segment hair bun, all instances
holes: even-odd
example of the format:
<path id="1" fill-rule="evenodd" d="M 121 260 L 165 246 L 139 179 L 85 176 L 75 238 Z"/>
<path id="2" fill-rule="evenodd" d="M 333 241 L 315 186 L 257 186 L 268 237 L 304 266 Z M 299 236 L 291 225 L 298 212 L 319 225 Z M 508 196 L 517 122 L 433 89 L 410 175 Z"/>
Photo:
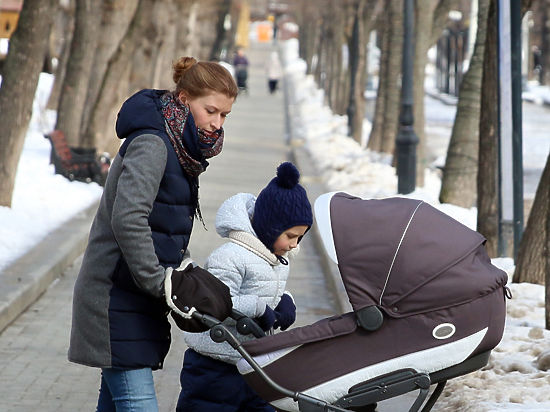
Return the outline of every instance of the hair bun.
<path id="1" fill-rule="evenodd" d="M 297 168 L 290 162 L 284 162 L 278 166 L 277 171 L 278 185 L 285 188 L 291 189 L 297 185 L 299 181 L 300 174 Z"/>
<path id="2" fill-rule="evenodd" d="M 177 85 L 179 81 L 187 70 L 197 63 L 198 61 L 193 57 L 184 56 L 179 58 L 178 60 L 173 63 L 173 80 Z"/>

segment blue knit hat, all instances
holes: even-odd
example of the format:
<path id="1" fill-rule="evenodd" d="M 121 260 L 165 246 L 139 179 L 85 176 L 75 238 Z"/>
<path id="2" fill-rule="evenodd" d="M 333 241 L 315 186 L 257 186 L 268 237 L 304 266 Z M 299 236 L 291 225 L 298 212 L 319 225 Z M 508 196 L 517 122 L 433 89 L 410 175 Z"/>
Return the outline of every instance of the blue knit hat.
<path id="1" fill-rule="evenodd" d="M 277 169 L 277 175 L 260 193 L 256 199 L 252 225 L 257 236 L 267 248 L 273 251 L 273 246 L 278 237 L 286 230 L 299 225 L 308 226 L 308 231 L 313 222 L 312 209 L 305 190 L 299 183 L 300 174 L 296 167 L 290 162 L 283 162 Z"/>

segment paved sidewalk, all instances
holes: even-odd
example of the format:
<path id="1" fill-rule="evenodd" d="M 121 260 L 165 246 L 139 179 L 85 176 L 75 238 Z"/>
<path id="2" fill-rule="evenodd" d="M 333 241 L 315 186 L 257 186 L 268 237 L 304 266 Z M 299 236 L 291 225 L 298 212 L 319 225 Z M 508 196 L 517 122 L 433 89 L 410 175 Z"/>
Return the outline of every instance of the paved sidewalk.
<path id="1" fill-rule="evenodd" d="M 85 243 L 92 213 L 80 215 L 78 236 L 70 242 L 75 248 L 63 243 L 68 232 L 54 234 L 35 251 L 10 267 L 12 284 L 8 287 L 0 286 L 18 296 L 17 303 L 2 291 L 0 295 L 0 318 L 8 325 L 0 335 L 0 412 L 51 411 L 90 411 L 95 409 L 99 384 L 99 370 L 69 363 L 66 358 L 70 329 L 72 290 L 80 263 L 80 254 Z M 257 194 L 275 174 L 276 166 L 286 160 L 296 160 L 302 172 L 302 179 L 312 200 L 324 190 L 301 149 L 291 150 L 286 132 L 284 99 L 282 91 L 269 95 L 263 66 L 271 49 L 271 45 L 255 45 L 247 52 L 251 65 L 249 72 L 249 93 L 239 96 L 227 121 L 225 147 L 220 155 L 212 160 L 208 171 L 201 178 L 200 203 L 207 229 L 196 223 L 190 244 L 191 255 L 201 265 L 210 251 L 223 242 L 214 229 L 215 212 L 223 200 L 238 192 L 244 191 Z M 312 233 L 303 239 L 299 259 L 293 267 L 288 287 L 296 298 L 298 308 L 297 325 L 304 325 L 340 312 L 340 304 L 324 274 L 325 260 Z M 163 370 L 154 372 L 160 411 L 174 411 L 179 391 L 179 373 L 185 346 L 178 329 L 173 327 L 173 343 Z M 32 293 L 22 294 L 18 287 L 24 284 Z M 31 280 L 26 278 L 29 272 L 34 274 Z M 45 289 L 45 293 L 31 305 Z M 78 226 L 69 225 L 70 230 Z"/>

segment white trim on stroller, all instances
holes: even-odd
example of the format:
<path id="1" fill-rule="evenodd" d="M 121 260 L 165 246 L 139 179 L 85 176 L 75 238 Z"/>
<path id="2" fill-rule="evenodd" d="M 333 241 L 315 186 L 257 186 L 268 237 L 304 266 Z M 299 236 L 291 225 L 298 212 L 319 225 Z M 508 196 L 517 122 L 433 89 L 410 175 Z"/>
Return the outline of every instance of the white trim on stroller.
<path id="1" fill-rule="evenodd" d="M 431 373 L 452 366 L 459 364 L 468 358 L 479 345 L 489 329 L 485 328 L 473 334 L 459 340 L 432 348 L 412 353 L 398 357 L 351 372 L 303 391 L 301 393 L 332 403 L 348 393 L 349 388 L 356 384 L 390 372 L 406 368 L 411 368 L 419 372 Z M 254 357 L 255 361 L 262 367 L 264 367 L 289 353 L 299 346 L 295 346 Z M 299 411 L 297 402 L 288 397 L 286 397 L 270 403 L 276 408 L 288 411 Z M 244 359 L 240 359 L 237 364 L 238 371 L 243 375 L 255 371 Z"/>
<path id="2" fill-rule="evenodd" d="M 330 208 L 330 204 L 332 197 L 338 192 L 330 192 L 319 196 L 316 200 L 314 204 L 315 217 L 317 222 L 316 226 L 318 229 L 326 251 L 331 260 L 338 264 L 338 260 L 336 252 L 332 230 Z"/>

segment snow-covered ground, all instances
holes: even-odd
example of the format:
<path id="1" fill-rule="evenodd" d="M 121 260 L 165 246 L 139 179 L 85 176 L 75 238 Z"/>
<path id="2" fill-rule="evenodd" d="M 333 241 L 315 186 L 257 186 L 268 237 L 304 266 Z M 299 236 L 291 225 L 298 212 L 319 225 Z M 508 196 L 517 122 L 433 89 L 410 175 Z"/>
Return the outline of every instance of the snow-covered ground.
<path id="1" fill-rule="evenodd" d="M 502 341 L 493 352 L 489 366 L 483 370 L 449 381 L 448 388 L 436 405 L 438 411 L 550 411 L 550 331 L 544 329 L 544 288 L 538 285 L 524 284 L 509 284 L 514 298 L 508 301 L 506 330 Z M 12 208 L 0 207 L 0 271 L 35 245 L 50 232 L 99 199 L 102 189 L 96 183 L 88 184 L 68 181 L 55 173 L 53 166 L 49 164 L 50 143 L 42 136 L 53 129 L 55 114 L 44 110 L 53 79 L 51 75 L 42 73 L 33 108 L 33 115 L 18 168 Z M 294 138 L 303 140 L 329 190 L 340 190 L 366 198 L 396 196 L 397 180 L 389 158 L 363 149 L 345 134 L 346 118 L 334 115 L 323 103 L 323 96 L 310 77 L 304 75 L 304 62 L 297 58 L 297 43 L 293 40 L 282 43 L 283 55 L 288 79 L 290 83 Z M 427 170 L 425 187 L 419 188 L 408 196 L 424 200 L 471 228 L 476 228 L 476 211 L 438 202 L 440 179 L 437 171 Z M 550 149 L 550 140 L 545 133 L 548 128 L 531 127 L 527 120 L 523 130 L 529 130 L 524 147 L 524 167 L 540 171 Z M 427 132 L 436 138 L 448 141 L 450 129 L 447 125 L 454 117 L 454 109 L 427 97 Z M 508 257 L 492 261 L 511 275 L 515 263 Z M 533 88 L 529 90 L 541 103 L 548 94 L 548 88 Z M 365 121 L 365 137 L 370 129 L 370 123 Z"/>
<path id="2" fill-rule="evenodd" d="M 507 317 L 504 335 L 500 344 L 494 349 L 488 366 L 482 370 L 449 381 L 446 388 L 433 411 L 467 411 L 471 412 L 508 411 L 550 411 L 550 331 L 544 329 L 544 287 L 539 285 L 509 283 L 513 298 L 507 302 Z M 333 114 L 323 102 L 323 92 L 317 88 L 312 77 L 305 75 L 305 63 L 297 57 L 297 43 L 288 40 L 283 47 L 283 58 L 286 68 L 286 77 L 289 82 L 292 130 L 295 138 L 301 140 L 311 155 L 329 190 L 343 191 L 364 198 L 379 198 L 397 195 L 397 178 L 389 158 L 362 148 L 358 143 L 346 136 L 346 118 Z M 418 188 L 406 197 L 421 199 L 475 230 L 477 214 L 476 208 L 466 209 L 448 204 L 441 204 L 438 200 L 441 182 L 437 172 L 429 168 L 426 172 L 426 187 Z M 427 134 L 432 134 L 434 138 L 448 142 L 451 130 L 447 125 L 454 117 L 454 108 L 431 98 L 426 98 L 426 118 Z M 542 168 L 550 149 L 550 140 L 545 129 L 534 129 L 526 136 L 524 161 L 532 161 L 524 166 L 538 169 Z M 494 264 L 507 272 L 510 279 L 514 269 L 514 261 L 509 258 L 493 259 Z M 371 125 L 366 119 L 364 124 L 365 136 L 370 131 Z M 532 92 L 548 93 L 547 88 L 540 88 Z M 550 110 L 545 114 L 550 118 Z"/>
<path id="3" fill-rule="evenodd" d="M 32 117 L 18 166 L 11 208 L 0 207 L 0 272 L 12 262 L 38 243 L 52 231 L 99 199 L 103 190 L 99 185 L 69 181 L 60 175 L 54 175 L 54 166 L 49 164 L 49 160 L 51 145 L 43 134 L 52 131 L 55 124 L 55 112 L 45 110 L 47 101 L 53 82 L 53 75 L 41 73 L 34 101 Z"/>

